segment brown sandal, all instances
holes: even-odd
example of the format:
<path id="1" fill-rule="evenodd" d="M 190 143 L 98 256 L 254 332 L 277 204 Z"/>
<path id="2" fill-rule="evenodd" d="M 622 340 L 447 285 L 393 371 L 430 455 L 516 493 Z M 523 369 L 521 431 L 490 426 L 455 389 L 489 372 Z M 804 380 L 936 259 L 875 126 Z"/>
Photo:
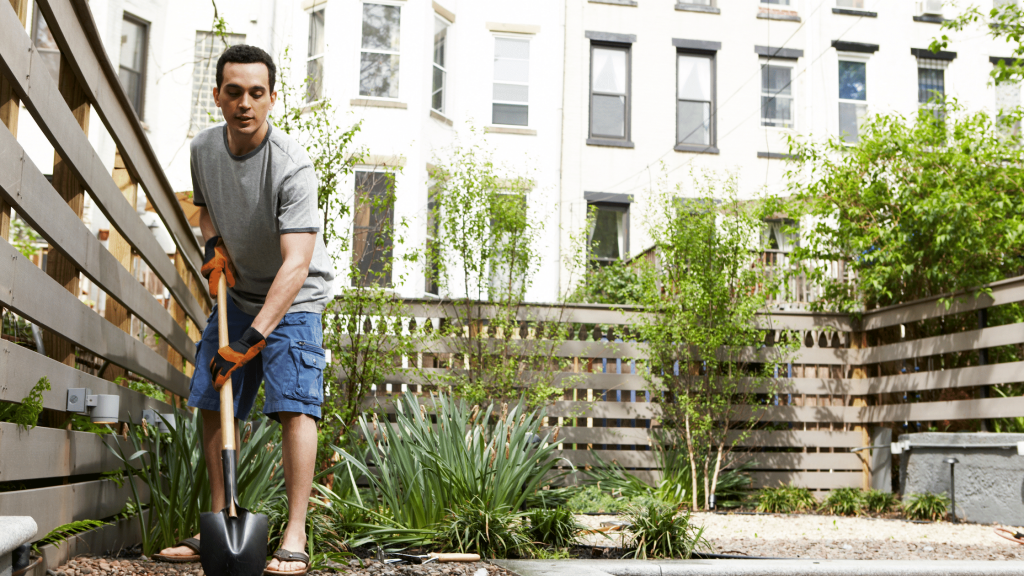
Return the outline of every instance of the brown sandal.
<path id="1" fill-rule="evenodd" d="M 194 551 L 194 555 L 173 555 L 153 554 L 152 559 L 159 562 L 176 563 L 188 563 L 200 561 L 200 540 L 191 536 L 179 542 L 173 547 L 187 547 Z"/>
<path id="2" fill-rule="evenodd" d="M 264 574 L 276 576 L 303 576 L 308 572 L 310 561 L 309 556 L 302 552 L 294 552 L 280 548 L 272 556 L 281 562 L 304 562 L 306 567 L 299 571 L 281 571 L 265 569 Z"/>

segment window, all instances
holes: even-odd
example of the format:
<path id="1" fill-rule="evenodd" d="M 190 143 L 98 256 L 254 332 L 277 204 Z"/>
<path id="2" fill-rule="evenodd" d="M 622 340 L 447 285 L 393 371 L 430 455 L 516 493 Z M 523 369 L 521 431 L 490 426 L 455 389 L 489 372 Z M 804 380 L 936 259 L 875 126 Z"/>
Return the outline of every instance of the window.
<path id="1" fill-rule="evenodd" d="M 850 143 L 857 143 L 859 139 L 859 131 L 865 117 L 867 109 L 866 98 L 866 63 L 853 61 L 839 61 L 839 72 L 838 76 L 839 92 L 839 133 L 844 141 Z"/>
<path id="2" fill-rule="evenodd" d="M 441 114 L 445 114 L 445 92 L 447 71 L 446 66 L 447 40 L 447 32 L 449 25 L 447 21 L 439 17 L 435 17 L 435 26 L 431 104 L 431 108 Z"/>
<path id="3" fill-rule="evenodd" d="M 145 78 L 145 63 L 147 47 L 148 24 L 124 13 L 122 26 L 119 67 L 119 78 L 138 117 L 142 118 L 142 109 Z"/>
<path id="4" fill-rule="evenodd" d="M 51 74 L 55 82 L 58 82 L 60 63 L 60 53 L 59 48 L 52 35 L 45 20 L 42 15 L 37 5 L 34 10 L 33 25 L 33 43 L 37 51 L 41 57 L 47 69 Z"/>
<path id="5" fill-rule="evenodd" d="M 1021 83 L 1002 83 L 995 86 L 995 96 L 997 117 L 1001 122 L 1005 117 L 1005 113 L 1012 112 L 1021 105 Z M 1019 121 L 1010 126 L 1001 124 L 999 127 L 1000 131 L 1005 134 L 1019 134 L 1021 126 Z"/>
<path id="6" fill-rule="evenodd" d="M 437 198 L 438 190 L 436 185 L 429 188 L 428 193 L 427 216 L 425 274 L 425 285 L 424 289 L 427 294 L 440 295 L 439 282 L 440 271 L 438 263 L 437 244 L 440 233 L 439 207 Z"/>
<path id="7" fill-rule="evenodd" d="M 492 124 L 528 126 L 529 77 L 530 40 L 495 37 Z"/>
<path id="8" fill-rule="evenodd" d="M 355 200 L 353 224 L 353 260 L 359 271 L 359 277 L 352 280 L 353 285 L 386 287 L 391 285 L 391 267 L 393 243 L 392 235 L 393 223 L 394 175 L 389 173 L 369 171 L 355 171 Z"/>
<path id="9" fill-rule="evenodd" d="M 529 271 L 530 263 L 522 258 L 523 243 L 529 241 L 529 225 L 527 221 L 527 198 L 525 190 L 515 191 L 506 188 L 504 193 L 496 194 L 492 200 L 490 231 L 491 252 L 489 265 L 489 297 L 492 301 L 514 296 L 521 298 L 524 294 L 526 287 L 525 279 Z"/>
<path id="10" fill-rule="evenodd" d="M 626 47 L 616 47 L 600 45 L 591 45 L 591 66 L 590 137 L 628 140 L 629 136 L 628 118 L 629 114 L 629 77 L 630 49 Z"/>
<path id="11" fill-rule="evenodd" d="M 792 232 L 786 233 L 786 228 L 796 227 L 796 222 L 791 220 L 767 220 L 762 230 L 762 262 L 767 265 L 788 264 L 786 255 L 792 252 L 795 247 L 799 247 L 799 234 Z"/>
<path id="12" fill-rule="evenodd" d="M 938 102 L 945 96 L 945 86 L 944 79 L 945 61 L 918 58 L 918 95 L 919 109 L 928 109 L 936 119 L 940 119 L 944 116 L 941 108 L 942 104 Z"/>
<path id="13" fill-rule="evenodd" d="M 763 64 L 761 69 L 762 85 L 761 92 L 762 126 L 767 126 L 785 128 L 794 128 L 793 113 L 792 66 L 774 64 Z"/>
<path id="14" fill-rule="evenodd" d="M 862 9 L 866 9 L 866 0 L 836 0 L 837 7 L 843 8 Z"/>
<path id="15" fill-rule="evenodd" d="M 791 4 L 791 0 L 761 0 L 761 3 L 764 4 L 777 5 L 788 6 Z"/>
<path id="16" fill-rule="evenodd" d="M 216 62 L 220 55 L 228 46 L 245 43 L 245 34 L 229 34 L 222 36 L 215 35 L 213 32 L 197 31 L 194 49 L 194 63 L 192 83 L 192 107 L 190 135 L 222 120 L 222 116 L 214 101 L 212 92 L 216 85 Z"/>
<path id="17" fill-rule="evenodd" d="M 590 258 L 600 263 L 609 263 L 627 257 L 629 248 L 628 243 L 629 204 L 601 203 L 592 203 L 588 206 L 594 211 L 594 220 L 590 233 L 589 243 L 590 249 Z"/>
<path id="18" fill-rule="evenodd" d="M 325 8 L 320 8 L 309 13 L 309 25 L 307 51 L 306 80 L 306 102 L 312 102 L 320 100 L 323 96 L 324 55 L 325 51 L 325 39 L 324 35 L 325 17 Z"/>
<path id="19" fill-rule="evenodd" d="M 364 3 L 362 14 L 362 36 L 360 68 L 360 95 L 387 98 L 399 98 L 399 61 L 401 8 L 397 6 L 378 4 Z"/>
<path id="20" fill-rule="evenodd" d="M 710 146 L 714 140 L 711 117 L 712 112 L 713 92 L 712 56 L 679 53 L 678 57 L 677 72 L 678 79 L 677 94 L 677 144 L 685 144 Z"/>

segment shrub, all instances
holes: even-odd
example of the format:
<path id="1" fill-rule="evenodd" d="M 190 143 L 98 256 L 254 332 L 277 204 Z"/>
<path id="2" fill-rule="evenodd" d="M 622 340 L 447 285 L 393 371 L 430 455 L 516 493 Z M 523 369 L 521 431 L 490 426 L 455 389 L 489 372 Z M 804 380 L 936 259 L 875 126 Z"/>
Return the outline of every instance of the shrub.
<path id="1" fill-rule="evenodd" d="M 859 515 L 863 510 L 865 503 L 865 497 L 863 492 L 858 488 L 847 487 L 836 489 L 831 491 L 826 499 L 821 503 L 821 510 L 830 514 L 853 516 Z"/>
<path id="2" fill-rule="evenodd" d="M 563 507 L 551 509 L 535 509 L 527 514 L 528 525 L 524 527 L 526 534 L 535 545 L 542 544 L 548 547 L 563 548 L 575 545 L 577 536 L 588 527 L 577 522 L 571 510 Z"/>
<path id="3" fill-rule="evenodd" d="M 940 519 L 946 515 L 950 504 L 950 499 L 944 492 L 938 494 L 927 492 L 909 495 L 904 502 L 903 507 L 903 511 L 905 516 L 910 519 L 934 521 Z"/>
<path id="4" fill-rule="evenodd" d="M 777 513 L 790 513 L 804 511 L 814 507 L 818 504 L 814 497 L 808 489 L 794 486 L 781 485 L 777 487 L 762 488 L 757 495 L 757 505 L 756 510 L 760 512 Z"/>
<path id="5" fill-rule="evenodd" d="M 884 513 L 889 511 L 896 507 L 898 503 L 898 497 L 893 493 L 872 489 L 865 492 L 865 507 L 870 511 L 876 513 Z"/>
<path id="6" fill-rule="evenodd" d="M 612 514 L 620 512 L 624 509 L 626 504 L 622 498 L 616 498 L 605 492 L 599 487 L 595 485 L 588 485 L 579 489 L 576 494 L 569 499 L 566 505 L 569 509 L 579 513 L 589 513 L 596 514 L 603 513 Z"/>
<path id="7" fill-rule="evenodd" d="M 628 521 L 631 525 L 632 536 L 626 546 L 632 550 L 625 555 L 636 559 L 659 558 L 690 558 L 694 550 L 711 550 L 710 544 L 703 537 L 704 527 L 697 528 L 690 523 L 690 515 L 688 511 L 678 512 L 676 508 L 659 502 L 651 502 L 641 506 L 630 506 L 627 510 Z"/>
<path id="8" fill-rule="evenodd" d="M 492 507 L 479 498 L 474 498 L 465 504 L 449 510 L 446 517 L 437 527 L 436 539 L 443 549 L 463 553 L 477 553 L 483 558 L 502 558 L 528 556 L 532 553 L 532 546 L 523 529 L 522 514 L 513 513 L 507 505 Z"/>

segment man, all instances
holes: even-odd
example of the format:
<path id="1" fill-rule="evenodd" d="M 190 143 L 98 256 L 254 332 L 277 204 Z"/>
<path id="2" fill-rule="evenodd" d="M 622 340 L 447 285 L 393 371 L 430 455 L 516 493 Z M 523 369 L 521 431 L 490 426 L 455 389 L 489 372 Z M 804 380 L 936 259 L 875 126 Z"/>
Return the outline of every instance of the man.
<path id="1" fill-rule="evenodd" d="M 222 448 L 218 390 L 231 377 L 236 418 L 245 419 L 253 406 L 261 381 L 265 382 L 264 413 L 283 424 L 283 463 L 290 514 L 280 548 L 266 569 L 269 574 L 299 575 L 307 571 L 305 520 L 314 471 L 325 359 L 322 343 L 321 313 L 329 299 L 333 274 L 321 235 L 317 207 L 317 179 L 311 162 L 303 148 L 267 120 L 276 99 L 275 84 L 276 68 L 269 54 L 254 46 L 241 45 L 228 48 L 218 59 L 214 99 L 226 121 L 200 132 L 190 144 L 194 203 L 200 210 L 200 226 L 206 245 L 203 272 L 208 278 L 211 294 L 216 295 L 220 275 L 227 276 L 230 345 L 218 349 L 217 310 L 212 313 L 199 345 L 188 405 L 200 409 L 203 418 L 204 448 L 212 495 L 212 510 L 218 512 L 225 507 L 220 452 Z M 197 561 L 201 534 L 153 557 L 163 561 Z"/>

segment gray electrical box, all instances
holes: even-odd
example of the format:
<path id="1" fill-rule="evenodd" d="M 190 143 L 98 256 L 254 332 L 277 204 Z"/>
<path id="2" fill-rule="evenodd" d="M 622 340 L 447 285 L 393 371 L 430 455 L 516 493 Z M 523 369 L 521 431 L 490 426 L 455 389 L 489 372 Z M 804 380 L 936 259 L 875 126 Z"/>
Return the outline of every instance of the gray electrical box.
<path id="1" fill-rule="evenodd" d="M 87 398 L 91 392 L 88 388 L 69 388 L 68 390 L 66 411 L 70 413 L 84 413 L 87 409 Z"/>

